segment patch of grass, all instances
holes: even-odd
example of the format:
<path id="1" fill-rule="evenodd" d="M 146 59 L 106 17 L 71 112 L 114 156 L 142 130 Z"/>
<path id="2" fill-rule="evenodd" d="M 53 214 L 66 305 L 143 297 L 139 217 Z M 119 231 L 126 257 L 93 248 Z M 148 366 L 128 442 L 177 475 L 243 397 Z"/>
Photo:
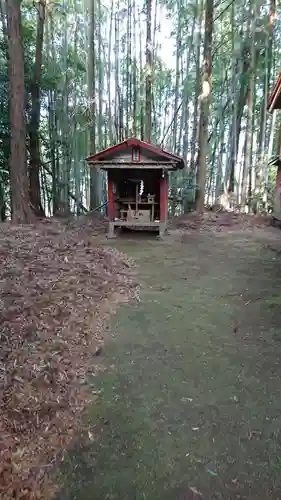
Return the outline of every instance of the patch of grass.
<path id="1" fill-rule="evenodd" d="M 264 347 L 263 336 L 272 327 L 263 316 L 267 293 L 245 306 L 244 293 L 256 293 L 258 283 L 265 292 L 276 274 L 267 256 L 263 256 L 266 272 L 262 269 L 261 258 L 252 242 L 248 247 L 242 238 L 232 247 L 230 241 L 200 235 L 195 243 L 167 245 L 154 242 L 117 241 L 116 246 L 136 258 L 145 284 L 139 304 L 121 307 L 112 325 L 112 335 L 105 348 L 105 360 L 109 370 L 96 378 L 96 391 L 100 391 L 98 398 L 89 410 L 86 421 L 92 425 L 93 442 L 85 443 L 69 454 L 63 472 L 64 486 L 57 497 L 61 500 L 101 500 L 105 499 L 128 500 L 174 500 L 179 492 L 194 486 L 207 499 L 278 499 L 281 495 L 280 484 L 281 426 L 280 369 L 279 360 L 281 348 L 272 334 Z M 259 277 L 253 270 L 256 264 L 259 269 Z"/>

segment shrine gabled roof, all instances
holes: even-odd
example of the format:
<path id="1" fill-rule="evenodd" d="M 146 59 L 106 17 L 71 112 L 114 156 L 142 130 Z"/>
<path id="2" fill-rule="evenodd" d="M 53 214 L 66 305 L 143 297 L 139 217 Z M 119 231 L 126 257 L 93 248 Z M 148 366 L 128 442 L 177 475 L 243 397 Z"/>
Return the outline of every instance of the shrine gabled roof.
<path id="1" fill-rule="evenodd" d="M 267 108 L 270 113 L 277 109 L 281 109 L 281 73 L 280 73 L 278 78 L 272 91 L 269 96 L 268 101 Z"/>
<path id="2" fill-rule="evenodd" d="M 183 169 L 185 165 L 183 158 L 179 156 L 164 150 L 156 146 L 142 140 L 134 138 L 128 138 L 122 142 L 108 148 L 95 154 L 89 156 L 86 160 L 89 163 L 100 162 L 104 162 L 109 159 L 117 157 L 122 151 L 126 151 L 127 148 L 139 148 L 145 155 L 145 152 L 150 153 L 154 155 L 159 158 L 159 161 L 167 161 L 176 164 L 175 168 Z"/>

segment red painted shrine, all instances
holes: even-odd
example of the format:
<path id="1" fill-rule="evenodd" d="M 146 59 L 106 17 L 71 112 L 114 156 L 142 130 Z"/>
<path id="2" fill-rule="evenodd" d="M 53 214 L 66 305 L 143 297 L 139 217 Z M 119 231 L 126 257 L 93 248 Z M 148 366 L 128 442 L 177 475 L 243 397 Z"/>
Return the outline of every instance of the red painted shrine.
<path id="1" fill-rule="evenodd" d="M 109 237 L 115 236 L 115 227 L 145 228 L 155 228 L 161 236 L 165 233 L 167 227 L 168 211 L 168 175 L 169 171 L 185 168 L 183 159 L 149 143 L 133 138 L 129 138 L 121 143 L 88 157 L 87 161 L 91 168 L 100 168 L 107 171 L 108 200 Z"/>

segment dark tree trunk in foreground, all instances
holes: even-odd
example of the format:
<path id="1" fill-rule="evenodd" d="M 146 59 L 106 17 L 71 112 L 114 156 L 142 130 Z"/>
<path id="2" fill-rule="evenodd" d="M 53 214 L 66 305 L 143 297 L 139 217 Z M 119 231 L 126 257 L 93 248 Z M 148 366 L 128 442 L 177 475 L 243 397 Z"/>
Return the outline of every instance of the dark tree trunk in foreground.
<path id="1" fill-rule="evenodd" d="M 27 167 L 26 146 L 25 102 L 24 101 L 25 90 L 24 83 L 24 57 L 21 36 L 21 21 L 20 0 L 6 0 L 9 64 L 9 86 L 10 108 L 11 140 L 10 169 L 11 191 L 12 221 L 16 223 L 29 223 L 31 219 L 31 211 L 29 205 L 29 188 Z"/>

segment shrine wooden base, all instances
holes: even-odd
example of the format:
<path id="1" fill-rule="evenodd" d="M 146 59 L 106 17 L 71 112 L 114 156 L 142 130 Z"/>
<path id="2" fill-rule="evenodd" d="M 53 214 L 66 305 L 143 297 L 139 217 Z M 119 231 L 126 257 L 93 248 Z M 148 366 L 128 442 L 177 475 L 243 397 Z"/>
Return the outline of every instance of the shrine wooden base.
<path id="1" fill-rule="evenodd" d="M 149 228 L 156 229 L 158 229 L 160 238 L 163 237 L 167 229 L 167 221 L 159 222 L 154 221 L 152 222 L 141 222 L 135 221 L 137 222 L 119 221 L 110 221 L 109 224 L 107 237 L 110 238 L 116 238 L 116 233 L 115 229 L 117 228 L 121 228 L 125 227 L 133 229 L 135 228 L 139 229 L 144 228 L 142 229 L 146 230 Z"/>

